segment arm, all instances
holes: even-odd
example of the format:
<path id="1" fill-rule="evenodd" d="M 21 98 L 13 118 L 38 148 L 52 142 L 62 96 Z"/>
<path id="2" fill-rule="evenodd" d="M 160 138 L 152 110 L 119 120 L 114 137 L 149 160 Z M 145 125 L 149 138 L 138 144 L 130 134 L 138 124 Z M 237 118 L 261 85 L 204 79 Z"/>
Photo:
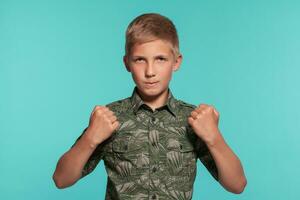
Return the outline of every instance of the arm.
<path id="1" fill-rule="evenodd" d="M 84 166 L 87 162 L 89 158 L 92 154 L 96 148 L 95 145 L 89 137 L 89 130 L 87 129 L 80 139 L 76 142 L 74 146 L 62 156 L 61 157 L 58 162 L 54 173 L 52 177 L 57 187 L 58 188 L 62 189 L 70 186 L 77 182 L 81 177 Z"/>
<path id="2" fill-rule="evenodd" d="M 209 151 L 213 158 L 217 168 L 218 174 L 218 179 L 221 185 L 228 191 L 238 194 L 242 192 L 246 186 L 247 182 L 240 160 L 238 158 L 226 143 L 221 134 L 218 128 L 219 113 L 211 106 L 205 104 L 201 104 L 201 105 L 191 112 L 191 115 L 188 119 L 189 124 L 190 124 L 197 136 L 203 140 L 208 148 Z"/>
<path id="3" fill-rule="evenodd" d="M 244 189 L 247 183 L 247 182 L 241 163 L 239 159 L 230 148 L 226 143 L 221 134 L 220 133 L 216 133 L 217 137 L 211 142 L 207 145 L 208 148 L 216 164 L 218 171 L 218 175 L 220 184 L 227 190 L 233 193 L 239 194 L 239 193 L 243 192 Z"/>
<path id="4" fill-rule="evenodd" d="M 53 175 L 53 179 L 55 183 L 58 188 L 63 188 L 71 186 L 75 183 L 82 177 L 91 171 L 100 160 L 99 159 L 103 156 L 98 156 L 97 147 L 101 150 L 100 145 L 101 147 L 102 142 L 106 141 L 118 127 L 119 123 L 116 116 L 114 114 L 108 107 L 104 106 L 96 106 L 92 112 L 90 118 L 89 126 L 86 130 L 71 149 L 64 154 L 59 160 L 56 167 L 55 171 Z M 93 156 L 93 152 L 95 152 L 95 156 Z"/>

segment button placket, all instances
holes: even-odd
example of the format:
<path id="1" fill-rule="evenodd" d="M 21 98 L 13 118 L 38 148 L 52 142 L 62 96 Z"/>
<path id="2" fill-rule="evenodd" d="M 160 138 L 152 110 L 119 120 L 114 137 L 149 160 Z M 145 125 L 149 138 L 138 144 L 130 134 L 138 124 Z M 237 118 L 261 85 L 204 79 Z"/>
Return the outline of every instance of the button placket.
<path id="1" fill-rule="evenodd" d="M 155 114 L 155 112 L 150 115 L 150 118 L 149 123 L 150 121 L 149 128 L 149 143 L 152 147 L 151 148 L 155 150 L 153 151 L 151 151 L 150 157 L 155 157 L 155 155 L 152 155 L 158 153 L 157 148 L 160 146 L 158 145 L 159 139 L 159 135 L 156 129 L 156 124 L 159 120 L 158 119 L 154 114 Z M 150 162 L 150 172 L 149 170 L 150 175 L 149 178 L 156 182 L 157 177 L 156 173 L 158 172 L 158 165 L 154 162 L 153 158 Z M 156 191 L 150 191 L 149 196 L 149 200 L 157 200 L 159 199 L 157 194 L 153 193 Z"/>

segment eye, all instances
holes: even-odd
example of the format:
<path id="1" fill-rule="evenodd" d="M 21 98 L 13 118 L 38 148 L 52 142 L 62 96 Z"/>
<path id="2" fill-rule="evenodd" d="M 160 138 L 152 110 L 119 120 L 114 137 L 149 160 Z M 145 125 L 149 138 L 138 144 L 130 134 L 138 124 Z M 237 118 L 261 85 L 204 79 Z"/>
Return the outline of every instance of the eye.
<path id="1" fill-rule="evenodd" d="M 142 58 L 137 58 L 133 60 L 135 61 L 134 62 L 140 63 L 138 62 L 143 62 L 145 60 Z"/>
<path id="2" fill-rule="evenodd" d="M 158 57 L 157 60 L 160 61 L 167 61 L 167 58 L 163 57 Z"/>

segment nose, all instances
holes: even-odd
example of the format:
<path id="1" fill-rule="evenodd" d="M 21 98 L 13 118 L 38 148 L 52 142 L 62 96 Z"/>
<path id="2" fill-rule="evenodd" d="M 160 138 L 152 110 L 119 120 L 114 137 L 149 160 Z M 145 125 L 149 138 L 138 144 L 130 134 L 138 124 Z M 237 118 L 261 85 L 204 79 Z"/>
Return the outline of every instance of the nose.
<path id="1" fill-rule="evenodd" d="M 146 65 L 146 69 L 145 73 L 146 77 L 150 77 L 155 76 L 154 67 L 153 63 L 148 63 L 147 67 Z"/>

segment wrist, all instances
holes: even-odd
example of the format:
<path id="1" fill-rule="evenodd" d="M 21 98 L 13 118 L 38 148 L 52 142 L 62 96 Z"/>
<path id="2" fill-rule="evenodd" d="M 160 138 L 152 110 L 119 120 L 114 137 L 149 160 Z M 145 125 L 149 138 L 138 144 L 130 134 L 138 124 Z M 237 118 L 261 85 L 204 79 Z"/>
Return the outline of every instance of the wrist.
<path id="1" fill-rule="evenodd" d="M 99 141 L 95 141 L 93 135 L 93 131 L 88 128 L 83 136 L 83 138 L 85 141 L 85 142 L 90 148 L 95 149 L 102 141 L 102 139 L 99 143 Z"/>
<path id="2" fill-rule="evenodd" d="M 223 139 L 223 138 L 220 132 L 218 130 L 215 134 L 211 134 L 214 135 L 210 138 L 206 140 L 205 141 L 205 142 L 209 148 L 212 148 L 218 146 L 218 144 L 222 143 Z"/>

